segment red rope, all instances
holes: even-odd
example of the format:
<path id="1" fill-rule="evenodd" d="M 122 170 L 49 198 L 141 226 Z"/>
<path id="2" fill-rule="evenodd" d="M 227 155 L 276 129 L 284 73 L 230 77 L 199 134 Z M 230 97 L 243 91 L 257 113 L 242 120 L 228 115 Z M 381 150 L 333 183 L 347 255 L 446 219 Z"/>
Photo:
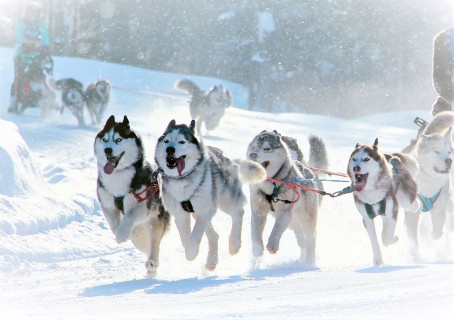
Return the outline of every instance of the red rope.
<path id="1" fill-rule="evenodd" d="M 140 203 L 149 199 L 155 194 L 159 191 L 159 187 L 156 183 L 155 185 L 148 186 L 146 189 L 138 193 L 133 194 L 133 195 L 136 200 L 136 201 Z M 154 190 L 149 194 L 144 197 L 141 196 L 145 193 L 146 193 L 151 190 L 152 189 Z"/>

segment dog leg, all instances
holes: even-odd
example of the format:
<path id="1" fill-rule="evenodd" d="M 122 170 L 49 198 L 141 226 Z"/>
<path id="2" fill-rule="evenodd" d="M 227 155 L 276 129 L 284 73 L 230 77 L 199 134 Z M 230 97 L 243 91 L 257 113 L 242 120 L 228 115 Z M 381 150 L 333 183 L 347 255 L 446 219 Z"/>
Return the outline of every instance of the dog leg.
<path id="1" fill-rule="evenodd" d="M 117 243 L 122 243 L 128 240 L 132 227 L 134 223 L 134 210 L 129 210 L 124 216 L 115 234 Z"/>
<path id="2" fill-rule="evenodd" d="M 211 223 L 212 214 L 209 213 L 205 215 L 197 215 L 197 216 L 192 232 L 188 241 L 185 248 L 186 259 L 190 261 L 194 260 L 198 256 L 201 239 L 206 230 Z"/>
<path id="3" fill-rule="evenodd" d="M 241 209 L 234 212 L 233 211 L 231 215 L 232 221 L 232 227 L 231 232 L 229 238 L 229 251 L 230 255 L 234 255 L 238 253 L 241 247 L 241 240 L 242 226 L 244 211 L 241 207 Z"/>
<path id="4" fill-rule="evenodd" d="M 373 261 L 375 266 L 381 266 L 384 264 L 381 251 L 380 248 L 377 237 L 374 221 L 369 218 L 364 218 L 363 216 L 363 223 L 369 236 L 372 248 L 373 254 Z"/>
<path id="5" fill-rule="evenodd" d="M 185 248 L 189 240 L 191 232 L 191 223 L 190 219 L 191 219 L 190 215 L 186 212 L 182 212 L 178 210 L 174 212 L 174 216 L 176 225 L 179 232 L 181 242 L 183 247 Z"/>
<path id="6" fill-rule="evenodd" d="M 395 231 L 397 222 L 398 207 L 397 202 L 391 201 L 387 201 L 387 209 L 385 215 L 382 219 L 383 220 L 382 241 L 385 246 L 391 245 L 397 242 L 400 239 L 395 235 Z"/>
<path id="7" fill-rule="evenodd" d="M 263 233 L 264 229 L 267 219 L 267 210 L 260 210 L 260 208 L 254 209 L 253 207 L 251 217 L 251 228 L 252 248 L 254 257 L 259 257 L 263 255 L 264 248 L 263 239 Z"/>
<path id="8" fill-rule="evenodd" d="M 215 230 L 214 229 L 211 223 L 210 224 L 206 230 L 205 233 L 207 237 L 208 241 L 208 245 L 209 249 L 205 266 L 206 270 L 213 271 L 216 267 L 218 263 L 218 242 L 219 236 Z"/>
<path id="9" fill-rule="evenodd" d="M 418 257 L 419 248 L 418 239 L 418 230 L 419 218 L 420 212 L 405 211 L 405 220 L 404 225 L 405 223 L 406 230 L 410 245 L 410 254 L 413 259 L 419 258 Z"/>
<path id="10" fill-rule="evenodd" d="M 160 245 L 162 239 L 165 231 L 165 226 L 163 222 L 158 219 L 160 218 L 154 218 L 151 222 L 151 228 L 152 226 L 151 232 L 150 251 L 148 259 L 145 264 L 147 270 L 152 273 L 156 271 L 159 265 L 159 261 Z"/>
<path id="11" fill-rule="evenodd" d="M 441 238 L 443 234 L 443 230 L 446 219 L 446 208 L 440 208 L 440 206 L 434 207 L 430 212 L 432 223 L 432 237 L 435 241 Z"/>
<path id="12" fill-rule="evenodd" d="M 292 219 L 292 215 L 290 210 L 284 210 L 286 211 L 281 211 L 276 214 L 275 223 L 267 244 L 267 250 L 272 254 L 276 254 L 279 249 L 279 244 L 281 237 L 284 232 L 288 227 Z"/>

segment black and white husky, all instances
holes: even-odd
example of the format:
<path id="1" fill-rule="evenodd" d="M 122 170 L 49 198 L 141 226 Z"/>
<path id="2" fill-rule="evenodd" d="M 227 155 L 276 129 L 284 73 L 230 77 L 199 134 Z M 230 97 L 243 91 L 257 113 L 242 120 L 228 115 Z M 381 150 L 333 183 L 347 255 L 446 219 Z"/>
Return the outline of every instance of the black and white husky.
<path id="1" fill-rule="evenodd" d="M 316 262 L 316 230 L 317 216 L 321 198 L 318 194 L 298 187 L 291 187 L 268 180 L 250 186 L 251 208 L 252 217 L 251 224 L 252 247 L 254 257 L 259 257 L 263 255 L 264 247 L 262 237 L 268 213 L 275 217 L 275 223 L 265 248 L 274 255 L 278 250 L 281 237 L 285 230 L 289 228 L 294 231 L 298 244 L 301 249 L 301 262 L 308 266 L 314 266 Z M 292 159 L 289 146 L 299 151 L 298 158 L 302 160 L 302 154 L 298 147 L 292 145 L 297 141 L 283 136 L 276 131 L 263 131 L 250 142 L 247 151 L 247 157 L 251 160 L 260 164 L 264 167 L 269 178 L 282 181 L 294 181 L 312 189 L 322 190 L 323 186 L 318 182 L 307 181 L 306 179 L 315 179 L 316 175 L 308 166 L 327 169 L 328 161 L 325 144 L 322 139 L 314 136 L 309 137 L 310 149 L 309 166 L 303 162 Z"/>
<path id="2" fill-rule="evenodd" d="M 213 270 L 218 262 L 218 235 L 214 229 L 211 220 L 219 208 L 231 216 L 232 220 L 232 226 L 229 241 L 229 251 L 232 256 L 239 251 L 241 244 L 241 235 L 242 223 L 246 198 L 242 190 L 242 181 L 252 183 L 264 180 L 266 176 L 265 170 L 260 166 L 250 161 L 242 160 L 231 160 L 224 156 L 221 150 L 213 147 L 205 146 L 201 139 L 195 134 L 195 120 L 191 121 L 190 125 L 178 124 L 172 120 L 163 134 L 158 140 L 155 151 L 155 160 L 161 172 L 161 191 L 162 199 L 166 208 L 175 219 L 187 260 L 193 260 L 197 257 L 202 236 L 205 232 L 208 239 L 209 250 L 205 266 L 209 270 Z M 196 221 L 191 231 L 191 214 Z"/>
<path id="3" fill-rule="evenodd" d="M 111 83 L 105 79 L 100 79 L 95 82 L 91 84 L 86 88 L 85 93 L 86 106 L 90 116 L 93 125 L 98 125 L 101 121 L 105 111 L 108 105 L 110 98 Z"/>
<path id="4" fill-rule="evenodd" d="M 78 121 L 79 126 L 85 126 L 84 117 L 85 98 L 84 87 L 82 83 L 72 78 L 66 78 L 56 81 L 54 85 L 56 89 L 61 91 L 61 97 L 62 105 L 61 112 L 63 112 L 65 108 L 69 109 Z"/>
<path id="5" fill-rule="evenodd" d="M 220 121 L 224 114 L 226 109 L 232 105 L 232 95 L 230 91 L 226 89 L 221 85 L 217 86 L 218 85 L 213 86 L 210 90 L 206 91 L 201 90 L 194 82 L 188 79 L 182 79 L 175 84 L 177 88 L 188 92 L 192 96 L 190 102 L 190 111 L 191 119 L 196 120 L 197 128 L 197 132 L 200 136 L 202 125 L 204 122 L 206 130 L 213 130 L 219 125 Z"/>
<path id="6" fill-rule="evenodd" d="M 122 122 L 116 122 L 113 115 L 107 121 L 103 129 L 97 134 L 94 144 L 94 151 L 98 168 L 97 194 L 105 217 L 119 244 L 130 239 L 137 248 L 147 255 L 148 259 L 145 265 L 148 271 L 155 272 L 159 264 L 159 253 L 161 240 L 169 224 L 170 216 L 165 210 L 160 199 L 156 168 L 151 167 L 144 157 L 144 150 L 140 136 L 130 128 L 128 118 L 125 116 Z"/>
<path id="7" fill-rule="evenodd" d="M 417 162 L 411 156 L 400 153 L 395 153 L 391 155 L 385 155 L 378 150 L 378 138 L 372 146 L 357 144 L 354 149 L 349 159 L 347 171 L 352 183 L 355 204 L 363 219 L 363 223 L 369 236 L 373 253 L 373 263 L 377 266 L 383 265 L 383 259 L 375 228 L 374 219 L 378 215 L 382 216 L 383 223 L 382 238 L 382 243 L 386 246 L 393 244 L 399 240 L 395 233 L 399 207 L 412 210 L 416 210 L 419 206 L 416 200 L 417 186 L 414 178 L 418 170 Z"/>
<path id="8" fill-rule="evenodd" d="M 430 212 L 432 223 L 432 237 L 437 240 L 442 236 L 447 217 L 454 213 L 453 184 L 453 179 L 454 171 L 453 167 L 454 151 L 453 133 L 454 123 L 454 111 L 446 111 L 438 114 L 429 122 L 417 140 L 412 154 L 416 159 L 419 165 L 419 169 L 416 179 L 418 186 L 418 197 L 421 203 L 420 211 L 416 212 L 408 211 L 406 214 L 405 224 L 413 245 L 413 249 L 417 251 L 418 241 L 418 233 L 419 215 Z"/>

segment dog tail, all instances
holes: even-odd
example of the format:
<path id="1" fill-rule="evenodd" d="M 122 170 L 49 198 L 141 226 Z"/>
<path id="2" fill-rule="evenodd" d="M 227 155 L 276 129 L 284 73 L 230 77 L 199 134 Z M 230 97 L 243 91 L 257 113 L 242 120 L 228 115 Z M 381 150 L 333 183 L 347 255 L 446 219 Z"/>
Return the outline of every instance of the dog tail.
<path id="1" fill-rule="evenodd" d="M 192 95 L 195 95 L 201 92 L 201 89 L 191 80 L 187 79 L 183 79 L 178 81 L 177 81 L 175 85 L 176 88 L 187 92 Z"/>
<path id="2" fill-rule="evenodd" d="M 445 111 L 437 114 L 428 124 L 425 128 L 422 134 L 427 135 L 429 135 L 435 133 L 444 134 L 450 127 L 454 127 L 454 112 L 452 111 Z"/>
<path id="3" fill-rule="evenodd" d="M 312 135 L 308 137 L 310 147 L 309 154 L 309 159 L 308 166 L 325 170 L 328 169 L 328 159 L 326 147 L 324 141 L 319 137 Z"/>
<path id="4" fill-rule="evenodd" d="M 266 171 L 263 166 L 255 162 L 248 160 L 236 160 L 232 161 L 238 166 L 238 171 L 241 181 L 252 184 L 262 182 L 267 178 Z"/>

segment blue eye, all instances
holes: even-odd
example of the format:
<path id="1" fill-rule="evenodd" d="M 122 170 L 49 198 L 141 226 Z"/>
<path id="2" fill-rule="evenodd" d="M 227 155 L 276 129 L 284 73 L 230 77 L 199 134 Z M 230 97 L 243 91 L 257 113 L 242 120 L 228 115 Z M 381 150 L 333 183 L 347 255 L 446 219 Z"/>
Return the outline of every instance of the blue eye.
<path id="1" fill-rule="evenodd" d="M 121 142 L 123 139 L 122 138 L 118 138 L 114 141 L 117 143 Z"/>
<path id="2" fill-rule="evenodd" d="M 180 141 L 177 143 L 181 144 L 185 144 L 187 142 L 183 141 Z"/>
<path id="3" fill-rule="evenodd" d="M 167 139 L 166 138 L 163 142 L 167 144 L 168 142 L 169 144 L 169 140 Z"/>

